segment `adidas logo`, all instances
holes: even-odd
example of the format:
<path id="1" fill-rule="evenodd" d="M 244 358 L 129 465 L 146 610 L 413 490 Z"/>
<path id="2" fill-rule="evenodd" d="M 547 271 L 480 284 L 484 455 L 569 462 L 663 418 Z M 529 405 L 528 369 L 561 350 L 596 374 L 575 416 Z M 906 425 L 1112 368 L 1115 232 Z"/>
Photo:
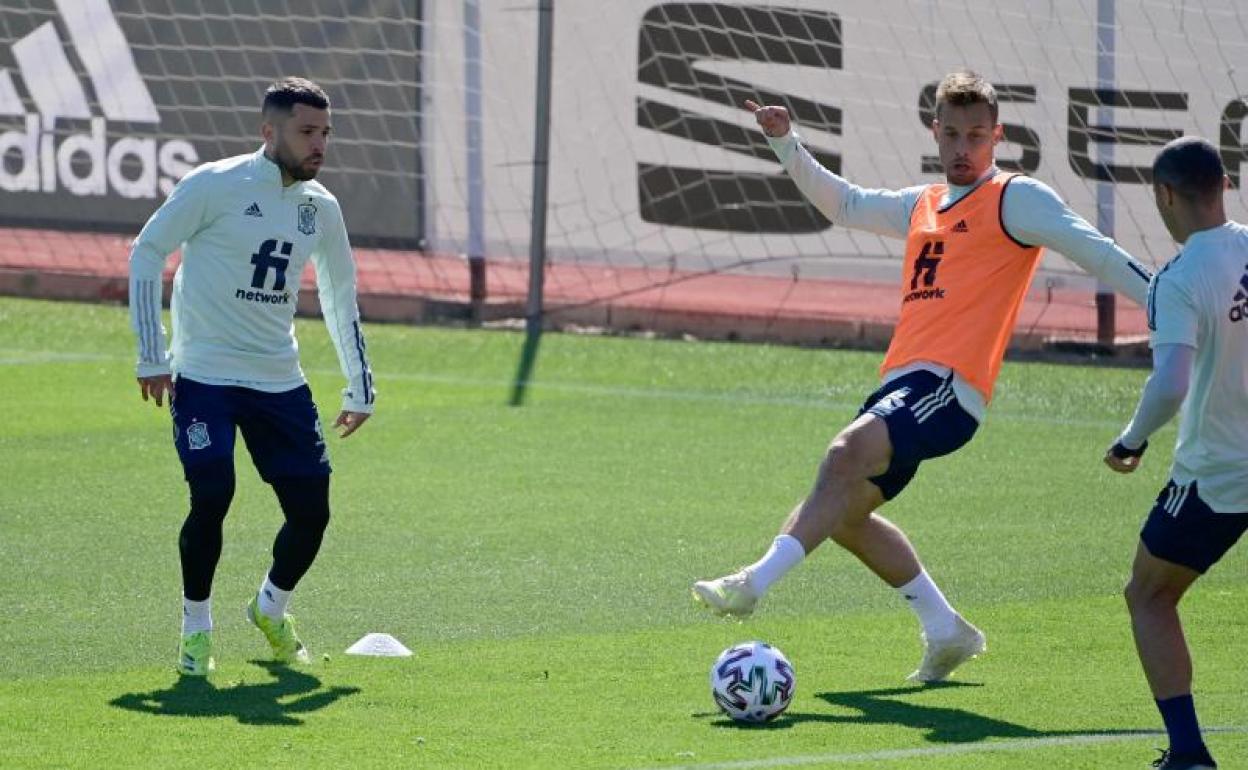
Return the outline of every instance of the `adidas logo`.
<path id="1" fill-rule="evenodd" d="M 1232 323 L 1236 323 L 1248 317 L 1248 272 L 1240 278 L 1240 288 L 1233 297 L 1233 304 L 1228 314 L 1228 318 Z"/>
<path id="2" fill-rule="evenodd" d="M 175 183 L 198 163 L 198 153 L 187 140 L 174 139 L 161 143 L 149 135 L 123 135 L 108 141 L 107 121 L 158 125 L 161 118 L 136 65 L 128 44 L 107 0 L 55 0 L 57 11 L 73 46 L 67 50 L 53 21 L 47 21 L 11 45 L 21 78 L 16 82 L 11 71 L 0 67 L 0 122 L 9 117 L 22 117 L 21 126 L 0 132 L 0 156 L 8 161 L 0 165 L 0 189 L 10 192 L 55 193 L 61 188 L 75 196 L 105 196 L 114 193 L 126 199 L 151 198 L 170 193 Z M 78 75 L 84 69 L 90 79 L 99 115 L 93 114 L 91 103 Z M 78 133 L 64 133 L 66 121 L 89 121 L 89 130 Z M 68 51 L 75 55 L 79 69 L 71 62 Z M 61 120 L 61 134 L 54 131 Z"/>
<path id="3" fill-rule="evenodd" d="M 253 202 L 244 212 L 245 215 L 255 217 L 263 217 L 261 210 L 256 202 Z"/>
<path id="4" fill-rule="evenodd" d="M 969 232 L 969 230 L 965 220 L 960 220 L 952 227 L 951 231 L 954 233 L 965 233 Z"/>

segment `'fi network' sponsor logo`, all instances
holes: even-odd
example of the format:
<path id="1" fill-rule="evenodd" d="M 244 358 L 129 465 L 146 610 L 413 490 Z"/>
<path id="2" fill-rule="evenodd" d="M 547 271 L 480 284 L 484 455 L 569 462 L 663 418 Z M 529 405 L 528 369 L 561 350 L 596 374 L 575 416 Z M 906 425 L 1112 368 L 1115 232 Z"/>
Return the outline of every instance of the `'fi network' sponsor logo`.
<path id="1" fill-rule="evenodd" d="M 199 158 L 193 145 L 180 138 L 159 143 L 154 136 L 121 135 L 110 143 L 106 134 L 106 121 L 157 124 L 161 118 L 136 66 L 128 44 L 107 0 L 54 0 L 72 42 L 74 51 L 90 78 L 102 116 L 91 114 L 88 97 L 52 21 L 44 23 L 13 44 L 12 49 L 25 89 L 37 112 L 28 112 L 9 70 L 0 68 L 0 116 L 24 117 L 22 128 L 0 132 L 0 189 L 10 192 L 56 193 L 59 186 L 74 196 L 107 196 L 111 191 L 125 198 L 150 198 L 169 194 L 177 180 L 193 169 Z M 58 120 L 89 121 L 89 131 L 58 137 L 55 130 Z"/>

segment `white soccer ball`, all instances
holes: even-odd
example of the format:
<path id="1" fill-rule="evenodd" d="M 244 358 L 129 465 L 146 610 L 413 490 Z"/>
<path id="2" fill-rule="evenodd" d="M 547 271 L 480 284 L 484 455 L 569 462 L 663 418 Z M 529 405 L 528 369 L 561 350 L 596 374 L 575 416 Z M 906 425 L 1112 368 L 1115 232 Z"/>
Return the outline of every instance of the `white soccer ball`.
<path id="1" fill-rule="evenodd" d="M 760 641 L 751 641 L 734 645 L 721 653 L 710 672 L 711 693 L 719 708 L 733 720 L 756 723 L 769 721 L 783 712 L 790 704 L 795 690 L 796 678 L 792 665 L 780 650 Z"/>

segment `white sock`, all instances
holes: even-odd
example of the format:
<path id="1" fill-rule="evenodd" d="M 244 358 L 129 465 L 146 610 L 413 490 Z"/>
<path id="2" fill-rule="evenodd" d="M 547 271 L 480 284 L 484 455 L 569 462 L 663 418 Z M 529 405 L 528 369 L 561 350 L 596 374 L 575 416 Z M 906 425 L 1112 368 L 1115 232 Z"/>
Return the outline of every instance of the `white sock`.
<path id="1" fill-rule="evenodd" d="M 283 620 L 292 592 L 276 588 L 267 575 L 258 593 L 258 606 L 262 613 L 276 620 Z"/>
<path id="2" fill-rule="evenodd" d="M 767 591 L 769 587 L 802 561 L 806 554 L 801 542 L 790 535 L 782 534 L 775 538 L 772 545 L 761 559 L 744 569 L 750 576 L 750 585 L 761 595 Z"/>
<path id="3" fill-rule="evenodd" d="M 953 635 L 956 629 L 955 620 L 958 615 L 924 569 L 913 580 L 895 590 L 906 600 L 919 619 L 927 638 L 946 638 Z"/>
<path id="4" fill-rule="evenodd" d="M 192 601 L 184 597 L 183 604 L 182 635 L 204 631 L 211 631 L 213 627 L 211 612 L 211 598 L 200 601 Z"/>

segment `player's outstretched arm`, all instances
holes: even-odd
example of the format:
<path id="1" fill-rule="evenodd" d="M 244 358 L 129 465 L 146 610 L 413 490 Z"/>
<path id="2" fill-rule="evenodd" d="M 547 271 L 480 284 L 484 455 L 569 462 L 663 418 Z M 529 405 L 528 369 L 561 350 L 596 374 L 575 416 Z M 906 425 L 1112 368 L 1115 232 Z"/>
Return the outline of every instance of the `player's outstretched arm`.
<path id="1" fill-rule="evenodd" d="M 1146 303 L 1151 272 L 1107 236 L 1101 233 L 1068 206 L 1052 188 L 1030 177 L 1018 177 L 1009 183 L 1002 204 L 1003 224 L 1008 234 L 1020 243 L 1050 248 L 1066 256 L 1086 271 L 1143 307 Z"/>
<path id="2" fill-rule="evenodd" d="M 851 183 L 822 165 L 803 147 L 793 128 L 789 112 L 784 106 L 762 106 L 751 100 L 745 100 L 744 107 L 751 112 L 786 171 L 802 193 L 823 215 L 835 224 L 904 240 L 908 232 L 911 212 L 923 187 L 914 187 L 898 190 L 865 189 Z"/>

